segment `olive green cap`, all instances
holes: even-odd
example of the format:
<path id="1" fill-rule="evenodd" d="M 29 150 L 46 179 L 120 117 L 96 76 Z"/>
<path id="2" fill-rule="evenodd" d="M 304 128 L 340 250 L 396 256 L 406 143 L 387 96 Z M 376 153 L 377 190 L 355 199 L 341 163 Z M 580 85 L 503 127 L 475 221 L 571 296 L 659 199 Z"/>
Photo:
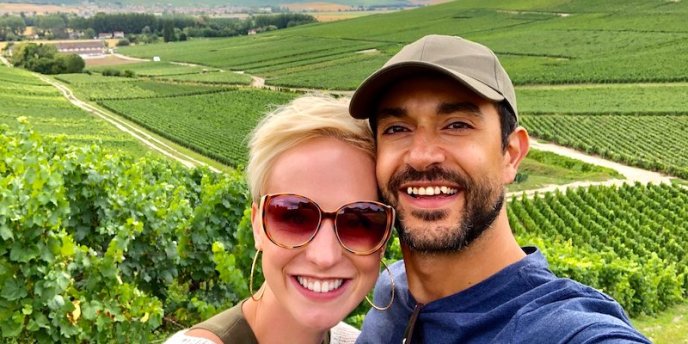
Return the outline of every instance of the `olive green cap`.
<path id="1" fill-rule="evenodd" d="M 451 77 L 484 98 L 496 102 L 506 100 L 518 119 L 515 93 L 511 80 L 494 53 L 488 48 L 482 45 L 456 36 L 434 35 L 428 35 L 404 47 L 381 68 L 366 79 L 353 94 L 350 104 L 350 113 L 354 118 L 363 119 L 368 118 L 375 113 L 379 98 L 396 82 L 406 77 L 418 75 L 429 72 L 438 72 Z"/>

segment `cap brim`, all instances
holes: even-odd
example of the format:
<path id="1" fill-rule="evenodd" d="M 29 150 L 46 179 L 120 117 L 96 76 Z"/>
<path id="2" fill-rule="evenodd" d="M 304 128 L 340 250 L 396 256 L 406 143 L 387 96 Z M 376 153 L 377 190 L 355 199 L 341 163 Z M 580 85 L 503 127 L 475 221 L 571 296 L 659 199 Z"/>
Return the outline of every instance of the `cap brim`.
<path id="1" fill-rule="evenodd" d="M 351 99 L 349 109 L 351 116 L 358 119 L 365 119 L 373 115 L 376 110 L 379 100 L 394 83 L 399 80 L 414 75 L 422 75 L 423 72 L 438 72 L 451 77 L 484 98 L 494 101 L 503 101 L 505 97 L 490 87 L 475 79 L 462 74 L 431 63 L 416 61 L 398 63 L 382 68 L 367 78 L 357 89 L 354 93 Z"/>

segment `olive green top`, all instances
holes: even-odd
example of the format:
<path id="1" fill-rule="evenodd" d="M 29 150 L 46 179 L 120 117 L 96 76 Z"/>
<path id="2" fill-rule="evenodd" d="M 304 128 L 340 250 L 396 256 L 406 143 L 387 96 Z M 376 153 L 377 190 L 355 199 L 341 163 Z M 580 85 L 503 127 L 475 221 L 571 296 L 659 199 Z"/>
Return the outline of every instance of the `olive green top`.
<path id="1" fill-rule="evenodd" d="M 233 307 L 218 314 L 205 321 L 194 326 L 190 329 L 203 329 L 211 332 L 219 337 L 223 343 L 228 344 L 246 343 L 247 344 L 258 344 L 258 341 L 248 323 L 241 308 L 246 299 Z M 328 330 L 322 344 L 330 344 L 330 335 Z"/>

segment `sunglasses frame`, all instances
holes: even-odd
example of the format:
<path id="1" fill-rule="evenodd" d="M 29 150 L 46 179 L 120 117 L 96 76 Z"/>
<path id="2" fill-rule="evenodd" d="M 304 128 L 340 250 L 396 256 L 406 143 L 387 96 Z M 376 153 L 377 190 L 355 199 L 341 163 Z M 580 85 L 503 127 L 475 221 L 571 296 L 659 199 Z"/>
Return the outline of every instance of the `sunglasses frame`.
<path id="1" fill-rule="evenodd" d="M 290 193 L 279 193 L 275 194 L 267 194 L 262 196 L 260 201 L 261 225 L 264 232 L 270 241 L 277 246 L 288 249 L 293 249 L 303 247 L 310 243 L 320 231 L 323 218 L 328 218 L 332 220 L 335 234 L 341 247 L 353 254 L 362 256 L 374 253 L 386 244 L 391 236 L 396 214 L 394 208 L 386 204 L 375 201 L 358 201 L 345 204 L 341 206 L 333 212 L 329 212 L 323 211 L 317 203 L 306 196 Z M 316 229 L 312 234 L 304 243 L 296 245 L 285 245 L 276 241 L 268 232 L 266 226 L 266 203 L 271 199 L 280 196 L 292 196 L 304 199 L 313 204 L 319 212 L 319 217 Z M 387 226 L 382 240 L 372 249 L 365 251 L 356 251 L 351 249 L 344 244 L 337 229 L 336 221 L 336 217 L 340 210 L 348 206 L 359 203 L 371 203 L 386 209 L 387 221 Z"/>

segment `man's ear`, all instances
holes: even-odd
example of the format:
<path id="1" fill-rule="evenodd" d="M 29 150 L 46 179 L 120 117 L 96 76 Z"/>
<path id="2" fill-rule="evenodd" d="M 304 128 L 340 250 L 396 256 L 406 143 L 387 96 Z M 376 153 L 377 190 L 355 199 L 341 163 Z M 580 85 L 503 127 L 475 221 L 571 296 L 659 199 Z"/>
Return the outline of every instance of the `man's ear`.
<path id="1" fill-rule="evenodd" d="M 503 181 L 505 184 L 509 184 L 513 182 L 517 173 L 521 162 L 527 154 L 529 149 L 529 137 L 525 128 L 518 126 L 509 136 L 506 148 L 504 154 L 504 164 Z"/>
<path id="2" fill-rule="evenodd" d="M 251 208 L 251 220 L 254 239 L 255 247 L 258 252 L 262 249 L 262 235 L 261 237 L 262 229 L 262 217 L 259 211 L 258 206 L 254 201 Z"/>

